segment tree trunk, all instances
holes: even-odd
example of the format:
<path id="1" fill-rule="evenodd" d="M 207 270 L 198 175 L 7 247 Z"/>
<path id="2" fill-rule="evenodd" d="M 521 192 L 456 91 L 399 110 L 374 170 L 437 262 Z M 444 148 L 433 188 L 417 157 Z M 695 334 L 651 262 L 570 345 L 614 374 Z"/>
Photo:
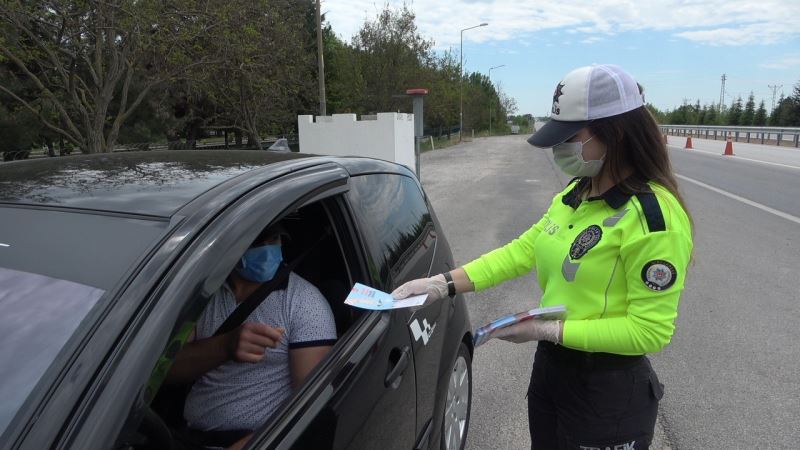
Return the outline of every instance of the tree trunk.
<path id="1" fill-rule="evenodd" d="M 91 129 L 93 130 L 88 130 L 87 136 L 86 145 L 81 147 L 82 153 L 88 154 L 101 153 L 103 152 L 104 142 L 102 131 L 98 134 L 97 130 Z"/>
<path id="2" fill-rule="evenodd" d="M 247 132 L 247 148 L 252 149 L 262 150 L 261 141 L 260 137 L 257 131 L 249 130 Z"/>
<path id="3" fill-rule="evenodd" d="M 44 137 L 45 145 L 46 145 L 48 149 L 48 157 L 55 157 L 55 151 L 54 144 L 52 139 L 48 137 Z"/>

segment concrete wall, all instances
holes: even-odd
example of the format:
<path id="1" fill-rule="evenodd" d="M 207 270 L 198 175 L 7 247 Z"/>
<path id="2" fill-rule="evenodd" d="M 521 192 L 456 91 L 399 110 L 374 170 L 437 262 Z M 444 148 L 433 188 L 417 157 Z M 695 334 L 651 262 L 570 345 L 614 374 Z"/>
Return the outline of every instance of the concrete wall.
<path id="1" fill-rule="evenodd" d="M 358 121 L 355 114 L 335 114 L 331 116 L 316 116 L 304 115 L 298 116 L 299 143 L 300 151 L 304 153 L 339 156 L 364 156 L 396 162 L 404 165 L 413 171 L 415 170 L 414 139 L 414 127 L 413 114 L 393 113 L 378 113 L 377 116 L 362 116 L 362 120 Z"/>

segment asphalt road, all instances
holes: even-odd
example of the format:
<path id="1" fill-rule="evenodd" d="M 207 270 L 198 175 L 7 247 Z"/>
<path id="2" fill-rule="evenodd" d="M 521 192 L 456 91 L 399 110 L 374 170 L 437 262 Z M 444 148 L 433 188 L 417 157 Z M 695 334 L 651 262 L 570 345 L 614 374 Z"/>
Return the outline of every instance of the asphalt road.
<path id="1" fill-rule="evenodd" d="M 747 159 L 675 148 L 671 150 L 674 168 L 695 223 L 695 253 L 680 307 L 673 344 L 650 358 L 667 390 L 661 405 L 656 449 L 694 449 L 797 448 L 800 441 L 800 346 L 795 324 L 800 306 L 800 165 L 794 163 L 795 153 L 770 158 L 771 164 L 757 163 L 758 152 L 747 153 Z M 520 135 L 484 139 L 422 154 L 422 181 L 446 233 L 458 265 L 510 241 L 535 223 L 568 180 L 553 164 L 551 152 L 531 148 Z M 467 449 L 530 449 L 525 396 L 535 344 L 512 344 L 493 340 L 476 350 L 473 366 L 474 382 L 472 413 Z M 481 325 L 499 316 L 536 306 L 541 293 L 533 273 L 490 290 L 467 296 L 473 326 Z M 729 195 L 701 186 L 698 182 L 723 191 Z"/>

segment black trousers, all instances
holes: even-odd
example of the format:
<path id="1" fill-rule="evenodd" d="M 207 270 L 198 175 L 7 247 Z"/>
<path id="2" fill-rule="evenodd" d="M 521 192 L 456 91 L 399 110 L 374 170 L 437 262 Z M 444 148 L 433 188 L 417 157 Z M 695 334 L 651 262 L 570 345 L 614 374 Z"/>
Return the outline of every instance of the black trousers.
<path id="1" fill-rule="evenodd" d="M 659 381 L 648 359 L 643 356 L 627 356 L 599 353 L 587 353 L 569 349 L 547 342 L 540 342 L 535 355 L 528 393 L 528 409 L 532 448 L 536 450 L 633 450 L 648 449 L 653 436 L 659 401 L 663 395 L 663 386 Z"/>

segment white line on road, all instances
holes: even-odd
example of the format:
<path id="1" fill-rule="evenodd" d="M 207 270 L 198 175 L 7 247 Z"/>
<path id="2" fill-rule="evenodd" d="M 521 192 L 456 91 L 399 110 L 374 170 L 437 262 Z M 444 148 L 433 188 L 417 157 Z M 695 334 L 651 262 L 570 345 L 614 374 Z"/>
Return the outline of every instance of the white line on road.
<path id="1" fill-rule="evenodd" d="M 800 225 L 800 218 L 784 212 L 771 208 L 767 206 L 739 196 L 699 181 L 676 173 L 675 175 L 679 178 L 710 190 L 730 198 L 762 210 L 769 213 L 796 223 Z"/>
<path id="2" fill-rule="evenodd" d="M 742 157 L 737 155 L 733 155 L 732 158 L 760 163 L 765 164 L 779 166 L 794 169 L 800 170 L 800 166 L 789 165 L 785 164 L 765 161 Z M 685 150 L 688 152 L 699 152 L 719 156 L 725 156 L 717 152 L 715 152 L 697 149 L 686 149 L 670 145 L 670 147 L 680 150 Z M 731 156 L 727 156 L 727 158 L 731 158 Z"/>

